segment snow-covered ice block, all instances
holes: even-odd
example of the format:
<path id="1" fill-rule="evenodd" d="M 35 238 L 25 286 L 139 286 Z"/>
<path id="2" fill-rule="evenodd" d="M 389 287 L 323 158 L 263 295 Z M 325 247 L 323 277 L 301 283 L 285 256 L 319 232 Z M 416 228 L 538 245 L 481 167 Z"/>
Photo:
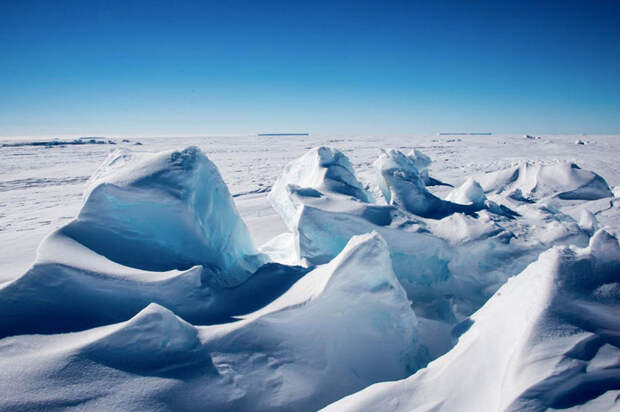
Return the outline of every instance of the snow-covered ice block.
<path id="1" fill-rule="evenodd" d="M 227 189 L 216 168 L 199 149 L 191 147 L 182 151 L 140 156 L 122 150 L 112 154 L 94 176 L 86 193 L 83 207 L 78 217 L 43 240 L 39 248 L 35 263 L 24 275 L 0 287 L 0 336 L 28 333 L 50 333 L 77 330 L 121 321 L 135 314 L 147 304 L 154 302 L 168 307 L 189 321 L 203 323 L 220 322 L 254 310 L 272 300 L 307 270 L 274 264 L 262 265 L 266 257 L 256 251 Z"/>
<path id="2" fill-rule="evenodd" d="M 422 217 L 439 219 L 454 213 L 474 213 L 482 208 L 474 205 L 464 205 L 442 200 L 428 191 L 413 160 L 399 151 L 391 149 L 382 151 L 379 157 L 373 164 L 376 171 L 378 184 L 387 203 L 402 208 L 411 213 Z"/>
<path id="3" fill-rule="evenodd" d="M 580 214 L 579 219 L 579 225 L 582 229 L 588 233 L 592 234 L 599 228 L 599 224 L 596 218 L 592 212 L 586 209 L 583 209 Z"/>
<path id="4" fill-rule="evenodd" d="M 149 305 L 129 321 L 71 334 L 18 336 L 4 339 L 0 348 L 0 391 L 11 396 L 0 399 L 0 408 L 34 409 L 43 402 L 47 405 L 66 405 L 88 409 L 175 410 L 193 408 L 210 410 L 265 411 L 314 410 L 377 381 L 404 378 L 424 363 L 425 354 L 419 351 L 416 317 L 405 294 L 392 269 L 388 246 L 378 234 L 367 234 L 352 239 L 341 253 L 330 263 L 317 268 L 299 280 L 284 294 L 267 306 L 237 322 L 203 327 L 192 326 L 161 306 Z"/>
<path id="5" fill-rule="evenodd" d="M 112 261 L 131 267 L 154 271 L 181 270 L 197 265 L 208 266 L 214 271 L 223 273 L 222 281 L 233 286 L 242 282 L 263 263 L 264 258 L 255 249 L 245 224 L 241 219 L 227 187 L 214 164 L 196 146 L 182 150 L 140 156 L 126 151 L 117 151 L 110 155 L 103 165 L 91 179 L 82 209 L 76 219 L 61 229 L 62 233 Z"/>
<path id="6" fill-rule="evenodd" d="M 480 207 L 483 192 L 469 198 L 477 201 L 478 205 L 461 205 L 439 199 L 428 192 L 417 175 L 411 160 L 398 151 L 391 151 L 380 158 L 379 170 L 385 169 L 397 174 L 409 173 L 411 182 L 417 182 L 423 193 L 439 205 L 439 211 L 450 212 L 442 219 L 424 219 L 393 206 L 368 204 L 350 196 L 313 190 L 318 193 L 301 193 L 296 184 L 291 181 L 287 194 L 297 206 L 291 223 L 293 234 L 279 238 L 269 245 L 270 253 L 280 261 L 295 262 L 306 265 L 324 264 L 336 256 L 345 246 L 351 237 L 373 231 L 379 232 L 389 245 L 395 272 L 413 302 L 415 310 L 430 318 L 453 322 L 472 313 L 509 277 L 518 273 L 536 258 L 539 253 L 557 242 L 587 242 L 588 237 L 573 219 L 551 210 L 524 210 L 527 216 L 516 218 L 519 214 L 488 200 Z M 474 214 L 455 213 L 460 208 L 478 211 Z M 386 195 L 389 199 L 393 191 L 383 179 Z M 464 185 L 466 194 L 478 185 Z"/>
<path id="7" fill-rule="evenodd" d="M 412 149 L 407 155 L 419 172 L 422 173 L 429 170 L 428 168 L 432 162 L 430 158 L 426 155 L 417 149 Z"/>
<path id="8" fill-rule="evenodd" d="M 484 208 L 487 200 L 484 191 L 478 182 L 477 182 L 472 178 L 468 178 L 462 185 L 454 189 L 447 195 L 445 200 L 460 204 L 473 205 L 477 207 Z"/>
<path id="9" fill-rule="evenodd" d="M 456 245 L 474 241 L 482 241 L 487 240 L 503 233 L 505 236 L 509 236 L 502 227 L 489 218 L 488 214 L 481 215 L 483 216 L 477 219 L 471 216 L 459 213 L 457 213 L 434 222 L 429 223 L 432 233 L 446 240 L 450 243 Z"/>
<path id="10" fill-rule="evenodd" d="M 618 360 L 620 325 L 617 314 L 620 306 L 620 246 L 617 239 L 603 231 L 597 231 L 587 248 L 555 247 L 543 254 L 521 274 L 511 279 L 478 311 L 454 332 L 460 335 L 457 346 L 406 380 L 377 384 L 333 404 L 326 411 L 390 410 L 479 411 L 482 404 L 487 410 L 502 411 L 561 409 L 581 407 L 585 410 L 612 410 L 618 406 L 620 371 Z"/>
<path id="11" fill-rule="evenodd" d="M 279 178 L 273 186 L 269 195 L 269 200 L 274 208 L 280 215 L 290 230 L 294 230 L 296 216 L 303 202 L 297 201 L 297 196 L 308 197 L 319 197 L 329 194 L 333 196 L 338 194 L 354 198 L 364 202 L 369 202 L 369 196 L 357 178 L 349 159 L 341 152 L 335 149 L 321 146 L 307 151 L 303 156 L 288 163 Z"/>

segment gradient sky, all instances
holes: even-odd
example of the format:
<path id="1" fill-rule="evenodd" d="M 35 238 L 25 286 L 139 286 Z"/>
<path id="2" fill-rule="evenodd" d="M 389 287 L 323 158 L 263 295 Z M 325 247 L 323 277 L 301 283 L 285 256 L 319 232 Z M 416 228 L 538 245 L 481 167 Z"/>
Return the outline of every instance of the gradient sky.
<path id="1" fill-rule="evenodd" d="M 501 1 L 352 2 L 324 1 L 241 1 L 195 2 L 173 1 L 59 1 L 1 0 L 0 5 L 0 136 L 137 135 L 194 135 L 294 131 L 317 133 L 410 134 L 446 131 L 491 131 L 497 133 L 620 133 L 620 1 L 505 2 Z"/>

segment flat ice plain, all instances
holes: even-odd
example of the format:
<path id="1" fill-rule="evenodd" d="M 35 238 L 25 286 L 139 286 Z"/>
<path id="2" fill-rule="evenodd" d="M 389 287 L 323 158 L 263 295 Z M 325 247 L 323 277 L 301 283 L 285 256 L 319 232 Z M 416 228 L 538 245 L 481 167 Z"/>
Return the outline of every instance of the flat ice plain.
<path id="1" fill-rule="evenodd" d="M 135 410 L 359 410 L 479 411 L 559 409 L 605 411 L 620 407 L 620 205 L 620 136 L 518 135 L 466 136 L 229 136 L 190 138 L 114 138 L 101 144 L 0 147 L 0 293 L 4 293 L 0 307 L 0 349 L 0 410 L 72 409 Z M 254 245 L 237 246 L 245 241 L 244 229 L 221 238 L 241 239 L 225 246 L 243 263 L 230 270 L 228 262 L 173 255 L 171 267 L 154 268 L 94 246 L 80 252 L 62 237 L 42 239 L 89 210 L 82 196 L 89 190 L 89 179 L 117 148 L 139 156 L 169 151 L 185 171 L 184 155 L 200 165 L 202 153 L 217 167 Z M 89 310 L 87 297 L 75 305 L 87 319 L 71 319 L 71 304 L 47 307 L 57 289 L 81 291 L 80 280 L 92 275 L 96 309 Z M 68 279 L 63 271 L 45 287 L 46 264 L 72 266 L 71 256 L 82 256 Z M 127 291 L 103 281 L 88 263 L 107 256 L 109 260 L 96 268 L 127 283 Z M 415 208 L 421 201 L 446 212 L 437 217 Z M 252 278 L 255 268 L 270 260 L 277 263 Z M 227 267 L 212 274 L 199 268 L 210 265 Z M 175 174 L 151 185 L 157 188 L 179 177 Z M 406 156 L 414 149 L 432 160 L 428 166 L 422 156 Z M 127 186 L 142 191 L 140 178 Z M 182 254 L 188 246 L 167 245 Z M 236 226 L 236 212 L 225 219 Z M 77 253 L 63 259 L 63 250 Z M 145 279 L 154 271 L 157 282 Z M 17 287 L 15 280 L 28 273 Z"/>

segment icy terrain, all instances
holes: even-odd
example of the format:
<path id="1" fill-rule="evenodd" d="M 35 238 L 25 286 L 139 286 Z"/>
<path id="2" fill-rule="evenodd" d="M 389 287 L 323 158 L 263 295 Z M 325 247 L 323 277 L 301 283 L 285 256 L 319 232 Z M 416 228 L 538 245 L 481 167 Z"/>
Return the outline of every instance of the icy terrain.
<path id="1" fill-rule="evenodd" d="M 477 312 L 458 330 L 467 330 L 453 349 L 410 378 L 397 382 L 376 384 L 325 409 L 329 411 L 394 410 L 472 411 L 487 410 L 539 410 L 577 408 L 608 411 L 618 407 L 618 390 L 620 386 L 620 353 L 619 349 L 620 312 L 620 246 L 617 240 L 606 232 L 600 230 L 592 238 L 587 248 L 555 247 L 543 254 L 521 274 L 511 279 Z"/>
<path id="2" fill-rule="evenodd" d="M 0 154 L 0 318 L 0 410 L 72 409 L 129 410 L 404 410 L 537 410 L 554 409 L 613 410 L 620 403 L 620 279 L 619 136 L 589 136 L 578 146 L 574 136 L 541 136 L 540 140 L 513 136 L 420 136 L 415 138 L 238 136 L 184 139 L 97 140 L 93 143 L 5 142 Z"/>

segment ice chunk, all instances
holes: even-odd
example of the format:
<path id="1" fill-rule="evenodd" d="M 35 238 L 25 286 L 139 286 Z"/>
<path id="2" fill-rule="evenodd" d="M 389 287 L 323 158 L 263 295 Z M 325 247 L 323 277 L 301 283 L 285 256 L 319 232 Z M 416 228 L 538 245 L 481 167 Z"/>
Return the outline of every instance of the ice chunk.
<path id="1" fill-rule="evenodd" d="M 196 265 L 209 266 L 212 270 L 226 274 L 221 280 L 231 285 L 242 283 L 263 261 L 254 246 L 244 223 L 241 219 L 227 187 L 214 164 L 197 147 L 190 147 L 182 151 L 174 151 L 140 157 L 127 151 L 118 151 L 112 154 L 94 176 L 85 195 L 85 201 L 78 218 L 61 229 L 61 233 L 111 260 L 127 266 L 151 271 L 184 270 Z"/>
<path id="2" fill-rule="evenodd" d="M 439 207 L 428 211 L 434 219 L 425 219 L 408 213 L 395 205 L 383 206 L 361 202 L 357 199 L 335 193 L 308 194 L 300 195 L 299 186 L 290 182 L 288 194 L 297 206 L 291 222 L 293 234 L 276 239 L 268 246 L 270 253 L 281 262 L 296 262 L 308 266 L 327 263 L 343 249 L 351 237 L 373 231 L 379 232 L 389 245 L 394 269 L 413 303 L 415 310 L 430 318 L 450 322 L 471 314 L 510 276 L 518 273 L 542 251 L 557 242 L 586 242 L 588 238 L 573 219 L 551 210 L 526 211 L 528 216 L 521 218 L 509 209 L 487 200 L 482 211 L 480 206 L 461 205 L 436 198 L 426 190 L 416 173 L 410 159 L 399 152 L 393 151 L 380 158 L 380 169 L 390 170 L 397 174 L 409 174 L 412 184 L 417 182 L 421 192 Z M 393 191 L 387 180 L 379 176 L 387 197 L 390 201 Z M 476 215 L 457 213 L 460 208 L 477 211 Z"/>
<path id="3" fill-rule="evenodd" d="M 605 232 L 599 231 L 592 237 L 589 248 L 556 247 L 545 253 L 522 273 L 508 281 L 461 329 L 458 344 L 449 352 L 406 380 L 373 385 L 326 408 L 331 411 L 383 410 L 408 411 L 412 410 L 461 411 L 478 411 L 483 403 L 487 409 L 507 411 L 561 409 L 581 407 L 588 410 L 612 410 L 617 404 L 618 386 L 620 371 L 617 360 L 617 339 L 620 329 L 617 314 L 620 298 L 618 294 L 602 294 L 601 290 L 620 281 L 620 246 L 616 238 Z"/>
<path id="4" fill-rule="evenodd" d="M 505 230 L 486 216 L 484 219 L 477 219 L 467 215 L 456 213 L 431 224 L 432 233 L 446 239 L 453 244 L 457 244 L 469 242 L 477 240 L 483 241 L 498 235 Z"/>
<path id="5" fill-rule="evenodd" d="M 461 186 L 453 190 L 447 195 L 446 200 L 456 203 L 462 204 L 473 205 L 481 208 L 485 207 L 486 197 L 482 188 L 479 183 L 472 178 L 468 178 Z"/>
<path id="6" fill-rule="evenodd" d="M 580 214 L 579 222 L 579 226 L 586 232 L 591 234 L 595 232 L 599 227 L 598 222 L 593 213 L 586 209 L 583 209 Z"/>
<path id="7" fill-rule="evenodd" d="M 349 159 L 340 151 L 327 147 L 317 147 L 308 151 L 301 157 L 290 162 L 285 168 L 281 175 L 273 186 L 269 195 L 270 202 L 284 220 L 290 230 L 294 230 L 294 221 L 302 202 L 297 200 L 297 196 L 306 197 L 319 197 L 323 194 L 339 194 L 355 198 L 363 202 L 368 202 L 369 197 L 362 185 L 357 179 Z"/>
<path id="8" fill-rule="evenodd" d="M 0 317 L 0 336 L 28 333 L 50 333 L 72 331 L 118 322 L 134 315 L 147 304 L 154 302 L 165 306 L 192 322 L 205 323 L 227 321 L 233 316 L 248 313 L 271 301 L 304 273 L 303 269 L 278 265 L 261 265 L 266 258 L 255 250 L 245 225 L 239 216 L 231 197 L 216 168 L 198 148 L 189 148 L 182 151 L 140 156 L 126 151 L 118 151 L 111 155 L 93 177 L 78 218 L 50 235 L 41 243 L 35 263 L 22 277 L 0 286 L 0 313 L 11 313 Z M 258 278 L 248 281 L 253 274 Z"/>
<path id="9" fill-rule="evenodd" d="M 416 149 L 414 149 L 409 152 L 407 156 L 411 161 L 413 165 L 417 170 L 425 185 L 429 185 L 431 183 L 431 179 L 429 175 L 428 167 L 429 167 L 431 163 L 431 158 Z"/>
<path id="10" fill-rule="evenodd" d="M 377 174 L 378 184 L 387 203 L 404 209 L 411 213 L 422 217 L 439 219 L 454 213 L 475 213 L 480 207 L 469 205 L 463 205 L 442 200 L 431 193 L 427 190 L 417 168 L 412 160 L 397 150 L 391 149 L 383 150 L 379 157 L 373 164 Z"/>
<path id="11" fill-rule="evenodd" d="M 427 171 L 431 163 L 431 159 L 420 151 L 416 149 L 412 149 L 407 155 L 419 172 Z"/>

